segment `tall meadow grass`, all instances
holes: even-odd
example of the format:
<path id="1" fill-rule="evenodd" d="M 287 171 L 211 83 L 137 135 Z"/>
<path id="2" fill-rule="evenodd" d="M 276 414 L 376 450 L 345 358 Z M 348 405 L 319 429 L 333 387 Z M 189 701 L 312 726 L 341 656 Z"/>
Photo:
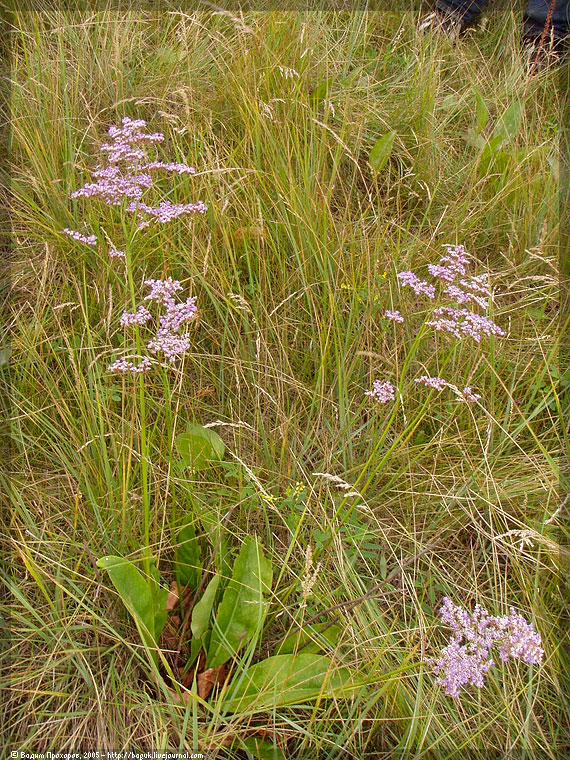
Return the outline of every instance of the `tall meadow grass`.
<path id="1" fill-rule="evenodd" d="M 12 250 L 2 366 L 7 430 L 3 477 L 7 498 L 3 608 L 11 625 L 5 653 L 3 721 L 11 748 L 32 751 L 187 749 L 236 758 L 235 737 L 258 725 L 285 739 L 287 758 L 558 758 L 568 746 L 567 568 L 566 505 L 557 512 L 567 482 L 568 430 L 560 421 L 567 409 L 569 384 L 562 342 L 569 318 L 560 298 L 558 259 L 565 209 L 559 202 L 568 159 L 560 150 L 569 121 L 563 70 L 529 75 L 518 46 L 517 14 L 499 14 L 459 44 L 417 33 L 412 13 L 251 12 L 240 16 L 203 10 L 106 8 L 74 12 L 39 6 L 37 11 L 13 11 L 9 16 Z M 264 652 L 314 614 L 347 603 L 323 618 L 340 624 L 336 661 L 368 676 L 370 683 L 346 700 L 322 700 L 299 707 L 226 714 L 182 704 L 150 683 L 147 663 L 134 628 L 95 561 L 107 553 L 143 559 L 141 471 L 148 468 L 148 538 L 164 579 L 172 569 L 172 527 L 199 502 L 236 547 L 246 535 L 257 535 L 277 569 L 267 629 L 259 646 Z M 106 372 L 122 344 L 119 315 L 132 304 L 121 273 L 104 252 L 76 244 L 60 232 L 67 227 L 107 233 L 118 248 L 124 232 L 112 207 L 68 198 L 86 180 L 106 129 L 127 114 L 166 134 L 166 160 L 190 162 L 198 171 L 167 186 L 172 202 L 205 201 L 210 211 L 141 234 L 131 255 L 133 286 L 141 294 L 144 279 L 172 276 L 197 300 L 200 312 L 190 351 L 166 384 L 158 374 L 146 387 L 144 462 L 135 382 Z M 444 595 L 469 608 L 477 601 L 497 615 L 517 607 L 541 634 L 546 658 L 540 667 L 495 666 L 481 690 L 471 689 L 455 700 L 442 693 L 425 661 L 445 643 L 436 612 Z M 493 317 L 508 334 L 482 343 L 457 343 L 431 331 L 416 341 L 427 307 L 395 278 L 403 268 L 420 272 L 439 259 L 445 243 L 464 244 L 495 287 Z M 213 425 L 229 449 L 224 465 L 208 474 L 181 473 L 172 466 L 172 442 L 190 421 Z M 488 109 L 487 137 L 514 100 L 522 103 L 522 118 L 500 164 L 487 162 L 475 139 L 478 93 Z M 475 407 L 417 386 L 414 376 L 440 374 L 459 387 L 471 384 L 483 397 Z M 392 379 L 400 395 L 397 412 L 364 396 L 376 378 Z M 392 154 L 380 173 L 370 168 L 369 153 L 379 136 L 396 131 Z M 320 567 L 306 600 L 298 589 L 307 572 L 307 546 Z M 367 596 L 367 591 L 400 567 L 395 593 Z M 402 326 L 382 319 L 386 309 L 399 309 L 406 318 Z"/>

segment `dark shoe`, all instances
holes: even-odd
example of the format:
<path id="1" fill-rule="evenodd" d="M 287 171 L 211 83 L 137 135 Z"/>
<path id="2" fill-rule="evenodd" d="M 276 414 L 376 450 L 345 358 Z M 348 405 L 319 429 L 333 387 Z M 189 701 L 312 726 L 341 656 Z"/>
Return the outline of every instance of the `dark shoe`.
<path id="1" fill-rule="evenodd" d="M 468 25 L 465 24 L 460 16 L 452 13 L 437 9 L 426 15 L 420 22 L 418 26 L 418 31 L 426 33 L 433 32 L 440 33 L 451 39 L 455 39 L 460 36 L 464 32 Z"/>

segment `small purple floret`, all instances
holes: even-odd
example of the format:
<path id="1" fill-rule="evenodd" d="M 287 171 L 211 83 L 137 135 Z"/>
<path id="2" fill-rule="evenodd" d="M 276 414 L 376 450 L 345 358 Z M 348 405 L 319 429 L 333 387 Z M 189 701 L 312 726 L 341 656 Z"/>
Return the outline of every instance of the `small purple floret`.
<path id="1" fill-rule="evenodd" d="M 85 235 L 77 231 L 72 230 L 68 228 L 64 228 L 63 232 L 67 235 L 71 237 L 79 242 L 82 242 L 90 246 L 96 246 L 97 242 L 97 239 L 95 235 Z"/>
<path id="2" fill-rule="evenodd" d="M 422 376 L 415 379 L 415 382 L 436 390 L 439 392 L 443 390 L 448 384 L 444 379 L 439 377 Z"/>
<path id="3" fill-rule="evenodd" d="M 140 305 L 135 313 L 130 313 L 124 310 L 120 320 L 121 326 L 138 325 L 142 326 L 152 318 L 152 316 L 148 310 Z"/>
<path id="4" fill-rule="evenodd" d="M 386 403 L 394 400 L 395 396 L 395 390 L 393 385 L 388 381 L 375 380 L 373 384 L 373 390 L 365 391 L 365 395 L 369 396 L 380 403 Z"/>
<path id="5" fill-rule="evenodd" d="M 470 402 L 477 402 L 481 399 L 481 395 L 477 394 L 478 393 L 473 392 L 470 386 L 463 387 L 463 394 L 466 400 Z"/>
<path id="6" fill-rule="evenodd" d="M 398 279 L 402 285 L 411 287 L 418 296 L 422 294 L 426 296 L 432 301 L 435 297 L 435 287 L 422 280 L 414 273 L 410 271 L 402 271 L 397 274 Z"/>

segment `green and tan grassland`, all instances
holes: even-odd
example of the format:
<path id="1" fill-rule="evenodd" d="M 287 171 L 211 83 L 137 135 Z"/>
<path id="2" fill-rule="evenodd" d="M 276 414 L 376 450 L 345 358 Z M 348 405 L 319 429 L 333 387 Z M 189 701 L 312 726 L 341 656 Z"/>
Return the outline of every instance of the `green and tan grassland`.
<path id="1" fill-rule="evenodd" d="M 561 196 L 566 171 L 567 71 L 544 70 L 530 78 L 518 40 L 517 10 L 492 17 L 459 44 L 416 32 L 417 13 L 254 11 L 238 16 L 211 9 L 94 7 L 51 11 L 49 5 L 8 13 L 2 31 L 10 52 L 9 83 L 12 242 L 4 298 L 6 344 L 1 355 L 5 403 L 3 611 L 8 625 L 3 658 L 3 721 L 7 747 L 30 751 L 207 749 L 210 757 L 238 757 L 235 738 L 260 725 L 280 737 L 287 758 L 404 758 L 557 758 L 570 751 L 568 725 L 567 572 L 564 493 L 568 432 L 561 420 L 568 398 L 562 340 L 569 316 L 560 298 Z M 148 682 L 147 661 L 133 624 L 95 560 L 109 552 L 137 559 L 141 550 L 139 422 L 133 382 L 105 371 L 125 343 L 118 316 L 129 304 L 119 269 L 103 250 L 82 247 L 60 234 L 63 227 L 107 232 L 119 248 L 123 233 L 118 212 L 97 202 L 71 201 L 68 194 L 86 181 L 105 131 L 125 115 L 146 119 L 151 129 L 166 133 L 165 160 L 187 161 L 199 170 L 168 185 L 172 201 L 204 200 L 210 211 L 139 235 L 133 263 L 135 283 L 168 274 L 180 280 L 201 308 L 189 354 L 165 384 L 160 374 L 149 374 L 146 391 L 152 548 L 166 583 L 172 574 L 172 526 L 200 499 L 224 524 L 231 547 L 256 534 L 276 567 L 270 614 L 257 651 L 262 654 L 306 617 L 360 596 L 400 566 L 398 592 L 337 610 L 341 632 L 334 661 L 366 675 L 369 683 L 349 698 L 230 715 L 182 704 Z M 444 695 L 425 663 L 446 641 L 436 610 L 445 594 L 470 609 L 477 601 L 497 615 L 514 605 L 540 631 L 546 655 L 542 667 L 496 666 L 481 690 L 470 689 L 457 701 Z M 414 344 L 427 305 L 397 285 L 396 272 L 437 262 L 444 243 L 463 243 L 477 259 L 476 273 L 488 271 L 496 291 L 493 316 L 508 335 L 477 345 L 430 333 Z M 225 466 L 194 476 L 171 468 L 172 438 L 189 422 L 215 423 L 228 448 Z M 485 139 L 514 100 L 522 103 L 521 124 L 499 163 L 489 163 L 475 142 L 478 91 L 488 110 Z M 457 404 L 452 394 L 430 395 L 413 382 L 415 375 L 441 373 L 457 386 L 469 384 L 484 396 L 480 405 Z M 402 384 L 397 413 L 363 396 L 376 377 Z M 380 173 L 373 172 L 367 158 L 377 138 L 395 130 L 393 154 Z M 302 599 L 308 545 L 320 567 L 309 598 Z M 407 321 L 399 326 L 381 319 L 387 308 L 400 308 Z M 352 497 L 331 476 L 351 484 Z"/>

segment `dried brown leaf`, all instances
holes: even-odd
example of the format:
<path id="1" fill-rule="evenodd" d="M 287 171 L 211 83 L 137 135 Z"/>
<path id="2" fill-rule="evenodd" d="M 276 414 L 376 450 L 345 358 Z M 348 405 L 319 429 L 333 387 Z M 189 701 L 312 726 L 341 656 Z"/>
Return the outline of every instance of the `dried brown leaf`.
<path id="1" fill-rule="evenodd" d="M 201 698 L 207 699 L 216 684 L 221 683 L 225 680 L 226 674 L 226 670 L 224 665 L 222 665 L 217 668 L 212 668 L 204 671 L 198 675 L 197 679 L 198 693 Z"/>
<path id="2" fill-rule="evenodd" d="M 178 585 L 176 581 L 172 581 L 166 602 L 166 607 L 168 611 L 174 609 L 179 599 L 178 589 Z"/>

